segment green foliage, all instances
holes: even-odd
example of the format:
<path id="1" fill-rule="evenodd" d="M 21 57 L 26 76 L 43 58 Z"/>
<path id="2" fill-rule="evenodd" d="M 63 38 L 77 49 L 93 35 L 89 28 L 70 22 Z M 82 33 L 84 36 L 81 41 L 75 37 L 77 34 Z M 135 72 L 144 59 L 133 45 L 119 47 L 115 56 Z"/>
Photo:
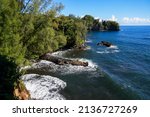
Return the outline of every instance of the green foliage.
<path id="1" fill-rule="evenodd" d="M 119 24 L 117 22 L 113 21 L 103 21 L 102 24 L 104 25 L 104 29 L 110 31 L 118 31 L 119 29 Z"/>
<path id="2" fill-rule="evenodd" d="M 100 31 L 104 29 L 104 27 L 102 23 L 100 22 L 98 21 L 100 20 L 94 20 L 93 25 L 91 30 L 94 31 Z"/>
<path id="3" fill-rule="evenodd" d="M 58 42 L 58 46 L 59 48 L 63 48 L 67 43 L 67 39 L 66 36 L 63 35 L 63 34 L 59 34 L 55 36 L 55 40 Z M 57 49 L 58 49 L 58 48 L 57 47 Z"/>
<path id="4" fill-rule="evenodd" d="M 75 44 L 77 47 L 80 46 L 85 43 L 86 34 L 87 32 L 87 28 L 84 24 L 83 21 L 77 21 L 79 22 L 75 22 L 76 32 L 75 30 L 76 36 L 75 40 L 76 38 L 75 43 Z"/>
<path id="5" fill-rule="evenodd" d="M 13 58 L 16 63 L 20 65 L 20 64 L 24 64 L 27 59 L 38 58 L 41 54 L 54 51 L 65 47 L 70 48 L 75 46 L 76 47 L 80 46 L 84 43 L 87 30 L 99 31 L 102 30 L 119 30 L 119 26 L 116 22 L 108 21 L 98 22 L 100 21 L 93 18 L 95 17 L 88 15 L 86 15 L 81 19 L 71 14 L 68 16 L 62 16 L 56 17 L 58 11 L 59 13 L 63 7 L 63 5 L 61 4 L 52 4 L 52 0 L 10 0 L 12 1 L 6 0 L 1 0 L 0 3 L 0 25 L 0 53 L 1 55 L 5 55 L 9 58 Z M 48 8 L 51 6 L 51 9 Z"/>
<path id="6" fill-rule="evenodd" d="M 119 24 L 117 22 L 113 21 L 104 21 L 100 22 L 99 19 L 93 19 L 95 18 L 89 15 L 85 15 L 82 19 L 84 20 L 86 25 L 88 29 L 88 31 L 119 31 Z"/>
<path id="7" fill-rule="evenodd" d="M 84 43 L 87 27 L 86 29 L 85 22 L 79 18 L 75 17 L 74 15 L 66 16 L 62 16 L 56 17 L 57 13 L 59 13 L 63 7 L 63 5 L 58 3 L 52 4 L 52 0 L 11 0 L 13 1 L 5 0 L 1 0 L 0 3 L 1 7 L 0 8 L 0 36 L 0 53 L 1 55 L 5 55 L 9 58 L 11 58 L 19 65 L 23 64 L 29 59 L 37 58 L 41 55 L 45 53 L 55 51 L 61 48 L 67 47 L 70 48 L 75 46 L 79 46 Z M 48 8 L 50 7 L 51 9 Z"/>
<path id="8" fill-rule="evenodd" d="M 20 17 L 19 10 L 20 12 L 19 4 L 15 1 L 17 0 L 1 0 L 0 3 L 0 55 L 5 55 L 10 58 L 13 58 L 16 63 L 19 64 L 22 62 L 24 62 L 24 58 L 25 48 L 23 47 L 21 41 L 20 43 L 21 37 L 19 31 L 20 26 L 20 22 L 21 22 L 19 18 Z"/>
<path id="9" fill-rule="evenodd" d="M 65 37 L 66 36 L 67 38 L 67 43 L 65 47 L 67 47 L 67 48 L 80 46 L 84 43 L 87 30 L 87 27 L 85 25 L 83 20 L 72 15 L 67 16 L 69 17 L 65 16 L 61 16 L 57 18 L 58 23 L 58 27 L 59 31 L 63 33 Z"/>
<path id="10" fill-rule="evenodd" d="M 94 17 L 90 15 L 86 15 L 82 18 L 86 23 L 87 28 L 88 26 L 88 30 L 91 30 L 93 26 L 94 18 Z"/>

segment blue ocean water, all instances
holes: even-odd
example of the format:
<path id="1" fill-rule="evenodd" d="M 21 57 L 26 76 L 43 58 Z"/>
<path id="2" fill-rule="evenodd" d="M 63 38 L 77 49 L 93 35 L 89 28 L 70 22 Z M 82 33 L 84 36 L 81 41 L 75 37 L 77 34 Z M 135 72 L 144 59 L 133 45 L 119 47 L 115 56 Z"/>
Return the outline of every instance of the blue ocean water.
<path id="1" fill-rule="evenodd" d="M 87 39 L 92 41 L 91 45 L 89 42 L 89 44 L 96 53 L 96 57 L 97 58 L 93 57 L 97 63 L 117 82 L 121 85 L 124 85 L 124 87 L 128 87 L 130 88 L 138 94 L 143 99 L 150 99 L 150 27 L 146 26 L 123 26 L 125 27 L 121 27 L 121 31 L 117 32 L 95 32 L 89 33 L 88 37 L 89 38 Z M 112 43 L 116 46 L 116 48 L 108 49 L 100 47 L 95 46 L 95 44 L 102 40 L 108 41 Z"/>
<path id="2" fill-rule="evenodd" d="M 87 44 L 90 49 L 82 52 L 71 52 L 66 55 L 66 57 L 85 58 L 91 60 L 98 65 L 99 68 L 107 74 L 104 78 L 98 77 L 100 78 L 92 78 L 96 80 L 89 80 L 85 74 L 72 76 L 68 76 L 72 80 L 65 80 L 70 84 L 78 85 L 76 86 L 70 86 L 66 92 L 68 96 L 69 94 L 71 99 L 150 99 L 150 26 L 122 26 L 120 32 L 92 32 L 88 33 L 87 38 Z M 100 41 L 106 41 L 110 42 L 114 45 L 109 48 L 95 45 Z M 65 75 L 64 79 L 68 79 Z M 79 82 L 82 84 L 76 83 L 74 82 Z M 74 88 L 75 92 L 72 92 Z"/>
<path id="3" fill-rule="evenodd" d="M 65 99 L 75 99 L 80 100 L 84 99 L 91 100 L 118 100 L 123 99 L 121 100 L 146 99 L 150 99 L 150 26 L 122 26 L 120 31 L 116 32 L 90 32 L 87 34 L 86 43 L 89 49 L 83 50 L 73 50 L 59 51 L 52 54 L 54 55 L 63 57 L 67 58 L 76 59 L 84 61 L 88 61 L 89 65 L 87 67 L 68 65 L 57 65 L 53 63 L 44 61 L 29 72 L 44 75 L 49 75 L 60 79 L 66 82 L 66 87 L 61 93 Z M 110 42 L 114 45 L 110 47 L 99 46 L 96 44 L 102 41 L 106 41 Z M 49 84 L 49 82 L 45 81 L 45 84 Z M 60 88 L 56 85 L 57 86 L 55 90 Z"/>

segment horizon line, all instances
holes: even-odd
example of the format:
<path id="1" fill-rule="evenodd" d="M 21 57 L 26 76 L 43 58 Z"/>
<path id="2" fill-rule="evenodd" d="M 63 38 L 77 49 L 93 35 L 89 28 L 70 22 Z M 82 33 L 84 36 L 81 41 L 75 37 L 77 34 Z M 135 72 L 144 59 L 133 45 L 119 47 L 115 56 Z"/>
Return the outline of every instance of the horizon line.
<path id="1" fill-rule="evenodd" d="M 138 25 L 132 24 L 127 24 L 129 25 L 122 24 L 118 24 L 121 26 L 150 26 L 150 24 L 146 25 L 144 24 L 140 25 L 136 24 Z"/>

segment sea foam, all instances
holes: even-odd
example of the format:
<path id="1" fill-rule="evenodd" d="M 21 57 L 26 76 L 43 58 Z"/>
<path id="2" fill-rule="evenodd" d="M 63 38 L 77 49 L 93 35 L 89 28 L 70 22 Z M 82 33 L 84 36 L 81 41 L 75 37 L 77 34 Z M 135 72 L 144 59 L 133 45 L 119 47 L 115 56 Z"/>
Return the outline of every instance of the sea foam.
<path id="1" fill-rule="evenodd" d="M 101 54 L 106 54 L 113 53 L 117 53 L 121 51 L 119 50 L 118 46 L 114 45 L 111 46 L 104 49 L 102 48 L 98 48 L 98 52 L 97 50 L 96 53 Z"/>
<path id="2" fill-rule="evenodd" d="M 90 73 L 95 76 L 98 75 L 96 71 L 98 67 L 93 61 L 87 59 L 79 58 L 74 59 L 74 60 L 78 59 L 80 61 L 88 62 L 88 66 L 84 67 L 85 66 L 78 66 L 67 64 L 63 65 L 59 65 L 49 61 L 44 60 L 40 60 L 39 62 L 34 63 L 30 66 L 28 66 L 21 69 L 27 69 L 27 73 L 33 73 L 31 74 L 27 74 L 21 77 L 21 78 L 24 82 L 26 87 L 29 91 L 31 95 L 31 99 L 44 100 L 64 100 L 65 98 L 64 96 L 60 94 L 60 91 L 64 89 L 67 85 L 66 82 L 63 81 L 58 78 L 56 78 L 60 76 L 71 74 L 75 74 L 86 73 Z M 54 56 L 56 56 L 63 57 L 64 52 L 65 53 L 69 51 L 68 50 L 64 51 L 59 51 L 52 54 Z M 56 77 L 51 77 L 53 76 L 45 75 L 46 74 L 50 74 L 56 76 L 58 76 Z M 40 74 L 42 75 L 37 75 Z"/>
<path id="3" fill-rule="evenodd" d="M 51 69 L 54 69 L 58 72 L 64 74 L 70 74 L 75 73 L 79 72 L 77 73 L 88 71 L 96 71 L 98 67 L 98 65 L 91 60 L 86 59 L 82 58 L 67 58 L 73 60 L 77 60 L 85 62 L 88 62 L 88 66 L 84 67 L 85 66 L 79 66 L 67 64 L 63 65 L 58 65 L 48 61 L 43 61 L 43 60 L 39 63 L 41 64 L 42 62 L 42 64 L 46 63 L 50 64 L 47 66 L 52 66 L 53 68 Z M 53 56 L 62 57 L 63 59 L 63 54 L 65 54 L 67 52 L 72 51 L 71 48 L 70 50 L 63 51 L 59 51 L 52 53 Z"/>
<path id="4" fill-rule="evenodd" d="M 114 45 L 109 46 L 111 47 L 107 47 L 110 49 L 118 49 L 118 46 Z"/>
<path id="5" fill-rule="evenodd" d="M 117 53 L 121 51 L 119 50 L 110 50 L 112 51 L 108 50 L 103 50 L 105 51 L 96 51 L 96 53 L 101 54 L 106 54 L 113 53 Z"/>
<path id="6" fill-rule="evenodd" d="M 68 64 L 62 65 L 58 65 L 52 62 L 44 60 L 39 61 L 38 63 L 34 63 L 31 67 L 30 70 L 31 68 L 33 72 L 35 69 L 37 73 L 37 71 L 41 72 L 45 72 L 50 74 L 51 73 L 57 73 L 61 75 L 71 74 L 75 73 L 79 73 L 89 71 L 96 71 L 98 66 L 90 60 L 84 59 L 79 59 L 77 60 L 84 61 L 88 62 L 88 66 L 84 67 L 85 66 L 77 66 Z"/>
<path id="7" fill-rule="evenodd" d="M 92 43 L 92 40 L 86 40 L 86 43 Z"/>

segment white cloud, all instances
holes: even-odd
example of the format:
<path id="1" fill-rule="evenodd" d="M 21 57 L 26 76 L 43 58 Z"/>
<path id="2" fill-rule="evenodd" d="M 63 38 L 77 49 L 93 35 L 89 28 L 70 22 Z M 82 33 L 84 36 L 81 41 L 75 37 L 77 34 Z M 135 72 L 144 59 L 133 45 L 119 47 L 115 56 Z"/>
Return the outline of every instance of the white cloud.
<path id="1" fill-rule="evenodd" d="M 113 15 L 112 16 L 110 19 L 107 20 L 115 21 L 119 20 Z"/>
<path id="2" fill-rule="evenodd" d="M 98 17 L 95 17 L 95 19 L 99 19 L 99 22 L 102 22 L 103 20 L 110 21 L 116 21 L 117 23 L 118 20 L 113 14 L 112 17 L 108 19 L 102 19 Z"/>
<path id="3" fill-rule="evenodd" d="M 127 17 L 124 17 L 122 20 L 123 23 L 128 24 L 141 24 L 150 23 L 150 19 L 143 18 L 135 17 L 131 18 Z"/>
<path id="4" fill-rule="evenodd" d="M 118 21 L 118 20 L 113 14 L 112 17 L 108 19 L 102 19 L 98 17 L 95 17 L 95 19 L 99 19 L 100 22 L 102 22 L 102 20 L 111 21 Z"/>
<path id="5" fill-rule="evenodd" d="M 118 19 L 114 16 L 116 15 L 112 15 L 112 17 L 108 19 L 104 19 L 99 17 L 94 17 L 94 19 L 98 19 L 100 23 L 101 22 L 104 21 L 102 20 L 113 21 L 118 21 Z M 86 15 L 82 15 L 82 16 L 79 17 L 82 18 Z"/>

